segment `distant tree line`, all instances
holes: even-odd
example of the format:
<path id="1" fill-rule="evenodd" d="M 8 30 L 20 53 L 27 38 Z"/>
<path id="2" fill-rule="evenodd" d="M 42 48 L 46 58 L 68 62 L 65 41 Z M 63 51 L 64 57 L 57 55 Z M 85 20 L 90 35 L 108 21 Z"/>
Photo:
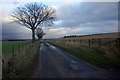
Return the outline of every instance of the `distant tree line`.
<path id="1" fill-rule="evenodd" d="M 68 36 L 64 36 L 63 38 L 75 37 L 77 37 L 77 35 L 72 35 Z"/>

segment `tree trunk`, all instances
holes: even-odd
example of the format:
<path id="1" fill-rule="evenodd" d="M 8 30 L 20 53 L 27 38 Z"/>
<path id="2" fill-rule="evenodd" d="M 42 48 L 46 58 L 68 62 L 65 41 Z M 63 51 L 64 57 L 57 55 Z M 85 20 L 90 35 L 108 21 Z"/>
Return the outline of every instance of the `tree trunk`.
<path id="1" fill-rule="evenodd" d="M 32 29 L 32 42 L 35 42 L 35 29 Z"/>

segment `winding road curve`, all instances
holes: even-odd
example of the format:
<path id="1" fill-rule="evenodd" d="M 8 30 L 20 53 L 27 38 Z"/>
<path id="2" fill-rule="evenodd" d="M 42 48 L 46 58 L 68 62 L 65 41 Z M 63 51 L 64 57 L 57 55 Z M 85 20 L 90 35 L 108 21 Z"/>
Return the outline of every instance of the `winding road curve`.
<path id="1" fill-rule="evenodd" d="M 105 74 L 98 68 L 82 60 L 77 58 L 66 52 L 58 48 L 57 48 L 50 44 L 43 41 L 42 41 L 40 49 L 40 52 L 36 59 L 36 60 L 33 67 L 32 68 L 32 69 L 29 76 L 31 78 L 105 78 L 107 77 L 103 75 Z"/>

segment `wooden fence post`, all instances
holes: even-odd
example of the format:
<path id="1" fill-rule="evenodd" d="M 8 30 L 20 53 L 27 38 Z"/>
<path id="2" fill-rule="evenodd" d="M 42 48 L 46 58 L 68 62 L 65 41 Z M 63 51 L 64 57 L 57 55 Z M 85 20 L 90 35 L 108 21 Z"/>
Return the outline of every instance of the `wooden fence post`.
<path id="1" fill-rule="evenodd" d="M 70 40 L 69 41 L 70 43 Z"/>
<path id="2" fill-rule="evenodd" d="M 15 50 L 14 49 L 14 45 L 12 45 L 12 60 L 14 60 L 14 54 Z"/>
<path id="3" fill-rule="evenodd" d="M 116 48 L 117 50 L 118 48 L 118 39 L 116 39 L 116 44 L 115 42 Z"/>
<path id="4" fill-rule="evenodd" d="M 80 43 L 81 39 L 80 38 L 78 42 L 79 46 L 80 48 L 81 46 L 81 41 Z"/>
<path id="5" fill-rule="evenodd" d="M 25 47 L 26 45 L 26 40 L 25 42 Z"/>
<path id="6" fill-rule="evenodd" d="M 82 47 L 82 40 L 80 40 L 81 45 Z"/>
<path id="7" fill-rule="evenodd" d="M 26 45 L 24 41 L 24 47 L 26 53 Z"/>
<path id="8" fill-rule="evenodd" d="M 90 42 L 90 38 L 89 41 L 89 47 L 91 47 Z"/>
<path id="9" fill-rule="evenodd" d="M 75 38 L 74 40 L 74 48 L 75 46 Z"/>
<path id="10" fill-rule="evenodd" d="M 109 43 L 108 43 L 110 47 L 111 45 L 111 40 L 109 38 Z"/>
<path id="11" fill-rule="evenodd" d="M 19 52 L 20 50 L 21 48 L 19 43 L 19 45 Z"/>
<path id="12" fill-rule="evenodd" d="M 118 44 L 117 42 L 118 46 L 119 52 L 120 50 L 120 38 L 118 38 Z"/>
<path id="13" fill-rule="evenodd" d="M 93 38 L 92 40 L 92 48 L 93 46 Z"/>
<path id="14" fill-rule="evenodd" d="M 101 41 L 102 40 L 98 39 L 99 48 L 101 45 Z"/>

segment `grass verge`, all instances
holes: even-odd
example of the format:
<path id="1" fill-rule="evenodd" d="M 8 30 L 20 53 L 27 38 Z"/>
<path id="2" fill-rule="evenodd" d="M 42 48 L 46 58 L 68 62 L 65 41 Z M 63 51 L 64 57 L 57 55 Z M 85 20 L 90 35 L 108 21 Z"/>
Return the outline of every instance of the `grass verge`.
<path id="1" fill-rule="evenodd" d="M 64 45 L 60 45 L 59 43 L 59 45 L 57 44 L 49 43 L 64 50 L 81 59 L 91 63 L 98 66 L 109 65 L 120 66 L 119 63 L 120 65 L 120 57 L 116 57 L 115 59 L 112 59 L 106 56 L 106 51 L 105 53 L 104 49 L 100 48 L 92 48 L 88 47 L 76 48 L 72 47 L 68 46 L 70 47 L 65 47 Z"/>
<path id="2" fill-rule="evenodd" d="M 39 51 L 40 43 L 41 42 L 35 42 L 35 43 L 31 45 L 28 49 L 25 50 L 25 55 L 24 56 L 16 57 L 15 58 L 11 64 L 12 65 L 9 65 L 7 69 L 3 69 L 3 78 L 25 78 L 28 74 L 35 59 Z M 20 54 L 22 54 L 21 52 Z"/>

